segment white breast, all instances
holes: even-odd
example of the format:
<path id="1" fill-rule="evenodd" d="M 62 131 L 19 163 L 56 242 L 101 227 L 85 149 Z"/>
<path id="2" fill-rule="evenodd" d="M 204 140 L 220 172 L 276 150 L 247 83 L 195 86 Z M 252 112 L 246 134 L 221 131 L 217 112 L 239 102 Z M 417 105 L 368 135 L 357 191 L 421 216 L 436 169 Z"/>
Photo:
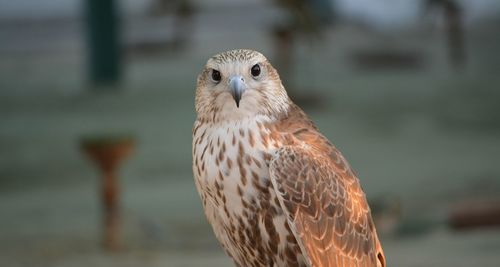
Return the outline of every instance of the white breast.
<path id="1" fill-rule="evenodd" d="M 256 192 L 252 185 L 252 180 L 254 175 L 264 178 L 269 178 L 269 172 L 264 157 L 264 153 L 272 153 L 275 146 L 269 144 L 265 145 L 261 140 L 269 134 L 268 130 L 261 126 L 265 122 L 269 121 L 269 118 L 262 116 L 256 118 L 216 124 L 202 124 L 196 121 L 195 126 L 196 131 L 193 137 L 193 171 L 195 175 L 197 188 L 202 198 L 207 194 L 216 194 L 217 188 L 216 182 L 222 187 L 226 198 L 226 207 L 237 214 L 241 206 L 238 193 L 238 187 L 239 185 L 245 196 L 249 197 Z M 240 152 L 244 154 L 243 158 L 239 161 L 239 156 Z M 220 177 L 222 174 L 222 182 Z"/>
<path id="2" fill-rule="evenodd" d="M 238 223 L 237 218 L 248 217 L 248 210 L 243 206 L 243 201 L 259 209 L 259 189 L 254 185 L 264 185 L 270 183 L 268 165 L 269 157 L 280 144 L 269 140 L 269 130 L 262 125 L 269 122 L 269 118 L 262 116 L 256 118 L 218 124 L 212 124 L 196 122 L 194 127 L 193 140 L 193 169 L 196 185 L 202 201 L 206 215 L 215 232 L 217 238 L 227 252 L 238 262 L 238 253 L 235 243 L 235 238 L 231 232 Z M 277 216 L 274 220 L 281 240 L 286 240 L 285 216 Z M 263 224 L 262 239 L 268 239 Z M 274 191 L 272 191 L 271 200 L 275 198 Z M 284 244 L 278 250 L 284 251 Z"/>

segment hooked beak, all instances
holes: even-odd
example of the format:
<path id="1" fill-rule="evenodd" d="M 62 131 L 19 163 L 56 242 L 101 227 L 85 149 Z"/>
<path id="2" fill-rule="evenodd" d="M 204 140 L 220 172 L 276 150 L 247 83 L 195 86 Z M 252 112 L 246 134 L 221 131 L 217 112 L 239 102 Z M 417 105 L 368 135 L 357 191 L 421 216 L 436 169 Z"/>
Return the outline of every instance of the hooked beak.
<path id="1" fill-rule="evenodd" d="M 236 104 L 236 105 L 239 109 L 239 105 L 242 95 L 246 88 L 243 77 L 241 76 L 231 76 L 229 80 L 229 87 L 234 100 L 235 100 Z"/>

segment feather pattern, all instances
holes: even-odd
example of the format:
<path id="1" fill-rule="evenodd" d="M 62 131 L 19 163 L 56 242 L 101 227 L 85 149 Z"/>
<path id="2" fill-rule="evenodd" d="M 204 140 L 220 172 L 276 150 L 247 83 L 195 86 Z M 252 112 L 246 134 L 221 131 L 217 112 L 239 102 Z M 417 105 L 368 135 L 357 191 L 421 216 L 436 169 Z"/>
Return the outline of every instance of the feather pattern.
<path id="1" fill-rule="evenodd" d="M 288 117 L 276 124 L 276 129 L 284 136 L 289 135 L 282 147 L 276 150 L 270 164 L 270 177 L 280 203 L 287 216 L 291 228 L 302 250 L 311 266 L 386 266 L 385 260 L 365 196 L 358 179 L 345 159 L 341 154 L 317 129 L 302 111 L 294 105 Z"/>
<path id="2" fill-rule="evenodd" d="M 227 254 L 231 257 L 237 266 L 281 266 L 348 267 L 355 266 L 386 267 L 385 259 L 364 193 L 355 174 L 343 156 L 319 131 L 303 111 L 288 98 L 276 71 L 262 54 L 248 50 L 233 50 L 211 57 L 198 79 L 196 102 L 197 119 L 193 129 L 193 172 L 204 210 L 218 240 Z M 247 91 L 242 97 L 240 107 L 234 104 L 224 79 L 216 83 L 208 78 L 211 69 L 218 69 L 222 76 L 239 75 L 244 78 Z M 250 77 L 248 71 L 254 64 L 260 64 L 263 74 L 258 77 Z"/>

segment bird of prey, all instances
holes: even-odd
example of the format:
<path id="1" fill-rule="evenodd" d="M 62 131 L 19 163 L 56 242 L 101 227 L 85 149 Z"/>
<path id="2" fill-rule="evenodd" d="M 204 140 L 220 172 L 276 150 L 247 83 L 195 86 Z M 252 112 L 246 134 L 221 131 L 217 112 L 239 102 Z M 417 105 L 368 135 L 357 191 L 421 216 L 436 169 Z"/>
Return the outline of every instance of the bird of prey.
<path id="1" fill-rule="evenodd" d="M 290 100 L 281 82 L 277 72 L 261 53 L 251 50 L 232 50 L 215 55 L 209 59 L 198 78 L 195 101 L 197 117 L 193 129 L 193 170 L 196 184 L 206 216 L 218 240 L 227 254 L 237 266 L 311 266 L 318 267 L 341 266 L 386 266 L 384 253 L 380 244 L 365 195 L 354 172 L 339 151 L 325 138 L 302 110 Z"/>

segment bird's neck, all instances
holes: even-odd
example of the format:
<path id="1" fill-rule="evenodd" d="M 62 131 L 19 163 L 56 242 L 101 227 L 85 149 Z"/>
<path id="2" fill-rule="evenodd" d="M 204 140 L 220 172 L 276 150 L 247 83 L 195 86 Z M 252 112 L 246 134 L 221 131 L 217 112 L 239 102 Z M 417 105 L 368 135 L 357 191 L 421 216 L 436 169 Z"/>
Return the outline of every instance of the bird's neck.
<path id="1" fill-rule="evenodd" d="M 243 124 L 250 121 L 257 121 L 255 120 L 270 122 L 274 122 L 278 121 L 287 116 L 291 106 L 287 103 L 280 106 L 268 106 L 267 109 L 256 110 L 256 107 L 252 107 L 248 105 L 242 106 L 238 108 L 229 108 L 223 109 L 207 114 L 198 114 L 197 120 L 202 122 L 216 125 L 223 124 Z"/>
<path id="2" fill-rule="evenodd" d="M 266 114 L 255 114 L 257 115 L 243 116 L 238 116 L 226 117 L 223 119 L 217 120 L 219 119 L 213 120 L 206 120 L 198 118 L 198 122 L 199 121 L 203 123 L 207 123 L 211 128 L 221 128 L 232 129 L 245 128 L 256 123 L 270 123 L 277 122 L 279 119 L 274 116 Z"/>

